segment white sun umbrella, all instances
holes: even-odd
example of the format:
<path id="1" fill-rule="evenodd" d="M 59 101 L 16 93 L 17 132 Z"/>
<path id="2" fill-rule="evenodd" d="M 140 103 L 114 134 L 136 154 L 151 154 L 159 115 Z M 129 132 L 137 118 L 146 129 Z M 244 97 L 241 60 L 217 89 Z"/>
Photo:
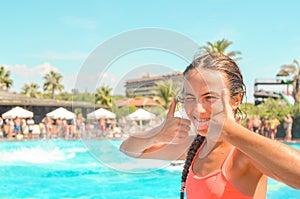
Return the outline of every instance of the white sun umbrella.
<path id="1" fill-rule="evenodd" d="M 156 116 L 154 116 L 156 115 L 145 110 L 140 108 L 141 109 L 139 109 L 132 113 L 128 115 L 128 118 L 132 120 L 148 120 L 155 119 Z"/>
<path id="2" fill-rule="evenodd" d="M 76 114 L 62 107 L 58 108 L 46 114 L 48 116 L 54 119 L 59 119 L 57 118 L 66 119 L 72 119 L 76 118 Z"/>
<path id="3" fill-rule="evenodd" d="M 11 118 L 9 119 L 18 117 L 21 118 L 30 118 L 34 116 L 33 112 L 27 110 L 17 106 L 18 107 L 15 107 L 8 111 L 2 114 L 2 118 L 6 119 L 7 118 Z"/>
<path id="4" fill-rule="evenodd" d="M 140 108 L 141 109 L 139 109 L 132 113 L 127 116 L 130 120 L 132 120 L 139 121 L 140 127 L 140 129 L 144 128 L 142 126 L 142 121 L 145 120 L 150 120 L 155 119 L 156 115 L 145 110 Z"/>
<path id="5" fill-rule="evenodd" d="M 99 109 L 98 109 L 88 114 L 87 113 L 87 118 L 90 119 L 102 119 L 100 118 L 107 119 L 112 119 L 116 118 L 116 117 L 115 113 L 114 113 L 102 108 L 101 108 Z"/>

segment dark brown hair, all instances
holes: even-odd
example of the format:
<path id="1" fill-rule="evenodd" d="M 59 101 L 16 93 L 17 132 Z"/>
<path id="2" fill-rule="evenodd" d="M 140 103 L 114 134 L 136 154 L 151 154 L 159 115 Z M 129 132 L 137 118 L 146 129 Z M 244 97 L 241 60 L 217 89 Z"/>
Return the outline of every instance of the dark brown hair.
<path id="1" fill-rule="evenodd" d="M 201 69 L 208 69 L 214 71 L 218 71 L 222 73 L 227 80 L 230 92 L 230 97 L 234 97 L 239 94 L 242 94 L 242 98 L 245 93 L 245 86 L 241 72 L 237 65 L 232 59 L 227 56 L 223 54 L 213 52 L 215 53 L 210 53 L 202 54 L 191 63 L 186 69 L 183 74 L 185 75 L 191 70 L 197 70 L 201 71 Z M 180 196 L 181 199 L 183 199 L 184 195 L 185 185 L 191 164 L 199 148 L 206 138 L 200 135 L 197 135 L 190 147 L 187 156 L 184 167 L 182 173 Z M 234 114 L 238 112 L 242 113 L 238 107 Z"/>

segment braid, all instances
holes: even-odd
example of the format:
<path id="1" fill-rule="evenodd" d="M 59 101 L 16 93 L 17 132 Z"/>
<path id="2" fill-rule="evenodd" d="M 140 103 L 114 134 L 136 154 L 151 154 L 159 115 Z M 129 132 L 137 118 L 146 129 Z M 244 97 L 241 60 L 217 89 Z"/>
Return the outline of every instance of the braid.
<path id="1" fill-rule="evenodd" d="M 200 136 L 202 135 L 197 134 L 197 136 L 192 143 L 189 149 L 185 162 L 184 167 L 182 173 L 181 187 L 180 194 L 180 198 L 183 199 L 184 197 L 184 193 L 186 180 L 188 175 L 191 164 L 195 155 L 196 155 L 197 151 L 202 144 L 205 138 L 206 137 Z"/>

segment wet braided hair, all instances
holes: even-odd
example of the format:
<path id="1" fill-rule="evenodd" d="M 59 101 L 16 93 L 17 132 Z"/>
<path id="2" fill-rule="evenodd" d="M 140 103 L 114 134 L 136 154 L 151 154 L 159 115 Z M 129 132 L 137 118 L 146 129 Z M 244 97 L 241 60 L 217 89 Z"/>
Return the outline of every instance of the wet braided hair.
<path id="1" fill-rule="evenodd" d="M 186 69 L 183 74 L 186 75 L 190 70 L 195 69 L 208 69 L 214 71 L 218 71 L 222 73 L 228 82 L 230 92 L 230 96 L 233 97 L 237 96 L 238 94 L 242 94 L 242 98 L 244 95 L 246 90 L 242 75 L 240 70 L 236 63 L 232 59 L 225 55 L 221 53 L 214 52 L 210 53 L 202 54 L 191 63 Z M 184 167 L 182 173 L 180 196 L 181 199 L 185 198 L 184 197 L 185 185 L 191 164 L 199 148 L 202 144 L 205 139 L 206 138 L 200 135 L 197 135 L 190 147 L 187 156 Z M 237 113 L 241 113 L 241 111 L 238 107 L 235 111 L 235 116 Z"/>
<path id="2" fill-rule="evenodd" d="M 183 199 L 184 197 L 185 185 L 188 173 L 192 162 L 197 152 L 197 151 L 204 141 L 205 139 L 206 138 L 202 136 L 198 134 L 197 134 L 196 138 L 195 138 L 190 147 L 187 156 L 182 173 L 181 183 L 180 198 Z"/>

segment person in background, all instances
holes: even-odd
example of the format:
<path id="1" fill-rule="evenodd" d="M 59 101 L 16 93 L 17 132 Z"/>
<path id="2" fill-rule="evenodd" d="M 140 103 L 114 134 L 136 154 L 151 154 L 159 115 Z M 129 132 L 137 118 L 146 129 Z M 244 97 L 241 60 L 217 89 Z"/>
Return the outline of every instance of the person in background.
<path id="1" fill-rule="evenodd" d="M 9 127 L 8 128 L 8 139 L 12 139 L 16 137 L 16 135 L 14 131 L 15 126 L 14 121 L 14 120 L 10 118 L 11 119 L 7 119 L 7 123 Z"/>
<path id="2" fill-rule="evenodd" d="M 271 117 L 270 124 L 270 135 L 271 139 L 275 139 L 277 133 L 277 129 L 280 124 L 280 122 L 274 115 Z"/>
<path id="3" fill-rule="evenodd" d="M 6 136 L 4 134 L 4 122 L 2 118 L 0 116 L 0 137 L 4 138 L 2 137 Z"/>
<path id="4" fill-rule="evenodd" d="M 253 123 L 251 118 L 247 118 L 246 122 L 246 126 L 248 130 L 253 131 L 254 131 L 253 127 Z"/>
<path id="5" fill-rule="evenodd" d="M 34 122 L 33 118 L 28 118 L 26 122 L 27 122 L 28 132 L 28 139 L 32 139 L 32 134 L 35 122 L 34 124 Z"/>
<path id="6" fill-rule="evenodd" d="M 21 118 L 17 117 L 13 120 L 14 124 L 14 133 L 15 137 L 19 140 L 23 139 L 22 124 L 22 122 Z"/>
<path id="7" fill-rule="evenodd" d="M 267 183 L 267 175 L 300 190 L 300 151 L 284 144 L 256 134 L 236 122 L 235 116 L 239 113 L 239 108 L 245 92 L 245 87 L 240 70 L 234 61 L 225 55 L 218 53 L 208 53 L 196 58 L 184 71 L 184 84 L 182 100 L 188 119 L 174 117 L 177 102 L 173 99 L 165 120 L 162 124 L 150 130 L 136 133 L 127 138 L 120 146 L 120 150 L 129 156 L 139 158 L 171 160 L 180 159 L 186 159 L 182 175 L 181 198 L 184 198 L 185 188 L 188 199 L 205 198 L 256 199 L 266 199 Z M 193 123 L 197 136 L 189 134 Z M 285 164 L 292 161 L 294 164 Z"/>
<path id="8" fill-rule="evenodd" d="M 51 132 L 56 135 L 54 136 L 57 138 L 63 137 L 64 133 L 64 131 L 63 126 L 64 128 L 63 122 L 63 118 L 58 118 L 55 120 L 56 128 L 56 132 Z"/>
<path id="9" fill-rule="evenodd" d="M 50 116 L 45 116 L 47 117 L 43 118 L 42 122 L 44 123 L 44 126 L 46 130 L 46 137 L 47 139 L 51 139 L 52 137 L 52 132 L 53 122 L 52 118 L 48 117 Z"/>
<path id="10" fill-rule="evenodd" d="M 292 131 L 293 119 L 290 114 L 287 114 L 287 115 L 284 120 L 285 131 L 286 135 L 285 137 L 285 141 L 291 141 L 292 139 Z"/>
<path id="11" fill-rule="evenodd" d="M 259 116 L 258 115 L 254 115 L 253 118 L 253 131 L 258 134 L 260 134 L 261 126 L 262 123 Z"/>
<path id="12" fill-rule="evenodd" d="M 270 138 L 270 122 L 268 116 L 265 116 L 262 121 L 261 132 L 262 135 L 266 137 Z"/>

